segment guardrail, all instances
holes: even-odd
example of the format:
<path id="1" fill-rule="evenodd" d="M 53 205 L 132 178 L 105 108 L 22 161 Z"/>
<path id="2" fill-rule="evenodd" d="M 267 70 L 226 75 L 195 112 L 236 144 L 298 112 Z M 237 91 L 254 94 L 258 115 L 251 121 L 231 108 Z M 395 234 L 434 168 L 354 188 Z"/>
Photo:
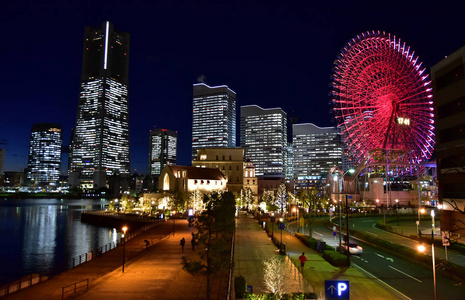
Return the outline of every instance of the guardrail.
<path id="1" fill-rule="evenodd" d="M 63 287 L 62 288 L 62 299 L 64 299 L 65 295 L 70 293 L 77 294 L 78 292 L 82 292 L 83 293 L 88 291 L 89 283 L 89 279 L 85 279 L 74 283 L 70 285 Z M 85 288 L 85 291 L 82 290 Z"/>
<path id="2" fill-rule="evenodd" d="M 45 276 L 37 274 L 31 274 L 18 280 L 8 284 L 2 287 L 0 287 L 0 297 L 6 296 L 10 294 L 31 286 L 35 284 L 39 283 L 48 279 L 48 276 Z"/>

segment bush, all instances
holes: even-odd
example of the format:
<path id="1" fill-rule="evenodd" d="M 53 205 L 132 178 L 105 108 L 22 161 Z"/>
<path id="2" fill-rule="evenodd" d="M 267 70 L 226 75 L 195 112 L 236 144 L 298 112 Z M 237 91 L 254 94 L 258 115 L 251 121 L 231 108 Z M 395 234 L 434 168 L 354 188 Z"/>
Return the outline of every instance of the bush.
<path id="1" fill-rule="evenodd" d="M 242 276 L 236 276 L 234 279 L 234 286 L 236 298 L 244 298 L 244 296 L 246 293 L 246 282 L 245 278 L 241 275 Z"/>
<path id="2" fill-rule="evenodd" d="M 347 265 L 347 256 L 335 251 L 328 250 L 324 250 L 323 253 L 323 258 L 333 265 L 333 266 L 340 267 L 346 267 Z"/>

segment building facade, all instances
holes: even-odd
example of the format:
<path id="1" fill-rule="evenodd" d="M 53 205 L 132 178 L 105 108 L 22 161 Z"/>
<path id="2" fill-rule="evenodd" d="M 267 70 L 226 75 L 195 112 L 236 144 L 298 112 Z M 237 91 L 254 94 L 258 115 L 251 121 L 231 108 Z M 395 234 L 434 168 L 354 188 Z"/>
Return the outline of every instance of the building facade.
<path id="1" fill-rule="evenodd" d="M 150 147 L 149 152 L 149 174 L 158 177 L 163 169 L 167 164 L 176 165 L 177 159 L 177 132 L 172 130 L 156 128 L 150 131 L 150 139 L 149 143 Z"/>
<path id="2" fill-rule="evenodd" d="M 235 193 L 239 193 L 241 189 L 248 187 L 251 189 L 253 194 L 256 195 L 258 191 L 258 184 L 253 164 L 244 162 L 244 149 L 240 148 L 229 148 L 214 147 L 210 148 L 200 149 L 198 151 L 197 159 L 192 162 L 193 166 L 203 168 L 215 168 L 220 170 L 224 174 L 227 181 L 227 190 Z"/>
<path id="3" fill-rule="evenodd" d="M 48 188 L 52 189 L 57 186 L 59 180 L 61 165 L 62 128 L 60 124 L 39 123 L 33 125 L 31 131 L 29 149 L 28 161 L 27 180 L 30 185 L 35 187 Z"/>
<path id="4" fill-rule="evenodd" d="M 287 114 L 280 108 L 264 109 L 256 105 L 249 105 L 247 106 L 241 106 L 241 130 L 240 139 L 241 146 L 245 151 L 245 158 L 251 160 L 255 167 L 256 172 L 256 176 L 285 176 L 287 137 Z"/>
<path id="5" fill-rule="evenodd" d="M 190 166 L 172 166 L 168 165 L 163 169 L 159 179 L 159 188 L 160 192 L 174 194 L 178 192 L 190 193 L 198 190 L 204 193 L 215 191 L 224 191 L 227 187 L 227 181 L 224 175 L 216 168 L 202 168 Z"/>
<path id="6" fill-rule="evenodd" d="M 304 123 L 302 124 L 293 124 L 293 131 L 294 167 L 295 185 L 296 189 L 304 188 L 317 185 L 321 180 L 325 180 L 327 174 L 332 167 L 342 168 L 342 150 L 341 137 L 337 128 L 331 127 L 319 127 L 311 123 Z"/>
<path id="7" fill-rule="evenodd" d="M 70 187 L 91 186 L 96 189 L 107 187 L 106 177 L 116 175 L 129 176 L 130 169 L 129 150 L 129 112 L 128 89 L 129 53 L 129 34 L 114 31 L 112 23 L 105 21 L 101 28 L 86 27 L 85 30 L 80 91 L 77 113 L 76 124 L 73 134 L 70 153 Z"/>
<path id="8" fill-rule="evenodd" d="M 236 93 L 225 85 L 211 87 L 203 83 L 198 83 L 193 85 L 193 112 L 192 135 L 192 159 L 194 160 L 197 156 L 197 150 L 202 148 L 211 147 L 236 147 Z"/>
<path id="9" fill-rule="evenodd" d="M 465 207 L 465 113 L 465 45 L 430 68 L 433 86 L 433 93 L 434 99 L 436 139 L 435 152 L 436 150 L 439 202 L 444 206 L 440 213 L 440 222 L 441 230 L 463 235 L 465 232 L 462 225 L 465 221 L 465 215 L 458 210 L 464 211 Z"/>

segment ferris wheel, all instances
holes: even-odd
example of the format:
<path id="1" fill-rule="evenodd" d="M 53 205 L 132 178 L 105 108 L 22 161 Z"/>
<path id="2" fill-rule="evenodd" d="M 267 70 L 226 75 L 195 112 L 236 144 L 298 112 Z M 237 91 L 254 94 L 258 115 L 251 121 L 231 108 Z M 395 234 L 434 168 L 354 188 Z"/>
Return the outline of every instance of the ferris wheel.
<path id="1" fill-rule="evenodd" d="M 343 48 L 334 63 L 334 69 L 331 81 L 331 97 L 335 121 L 340 129 L 344 144 L 352 160 L 357 164 L 370 159 L 371 153 L 378 150 L 386 152 L 395 152 L 399 154 L 395 159 L 402 163 L 417 164 L 430 158 L 434 148 L 434 120 L 433 103 L 431 83 L 428 75 L 415 53 L 404 43 L 394 36 L 381 32 L 370 31 L 356 36 Z"/>

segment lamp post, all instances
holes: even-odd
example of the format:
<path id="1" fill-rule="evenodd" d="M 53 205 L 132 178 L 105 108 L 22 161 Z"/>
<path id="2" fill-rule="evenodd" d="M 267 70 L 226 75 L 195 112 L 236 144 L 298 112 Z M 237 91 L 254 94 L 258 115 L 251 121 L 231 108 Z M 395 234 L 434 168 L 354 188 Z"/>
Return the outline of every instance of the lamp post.
<path id="1" fill-rule="evenodd" d="M 379 183 L 381 185 L 383 196 L 383 217 L 384 225 L 386 224 L 385 213 L 386 208 L 384 192 L 384 186 L 380 181 L 376 180 L 372 181 L 375 183 Z M 378 203 L 378 200 L 377 201 Z"/>
<path id="2" fill-rule="evenodd" d="M 433 287 L 434 295 L 434 299 L 437 300 L 437 291 L 436 280 L 435 261 L 434 241 L 435 222 L 434 217 L 435 219 L 435 214 L 434 210 L 431 211 L 432 223 L 432 254 L 431 252 L 432 258 L 433 280 Z M 419 252 L 424 252 L 426 249 L 424 245 L 420 244 L 417 248 Z"/>
<path id="3" fill-rule="evenodd" d="M 340 195 L 340 182 L 339 180 L 344 178 L 342 177 L 348 173 L 349 173 L 353 174 L 355 171 L 354 169 L 350 169 L 343 173 L 341 170 L 337 169 L 333 170 L 337 172 L 342 176 L 339 178 L 337 174 L 336 175 L 334 180 L 337 181 L 338 189 L 338 201 L 339 221 L 339 247 L 341 255 L 342 253 L 342 233 L 341 229 L 342 223 L 341 202 Z M 347 243 L 348 241 L 348 235 L 347 237 Z"/>
<path id="4" fill-rule="evenodd" d="M 175 234 L 175 217 L 176 211 L 172 211 L 173 219 L 173 237 Z"/>
<path id="5" fill-rule="evenodd" d="M 125 246 L 126 242 L 125 241 L 126 238 L 125 237 L 126 232 L 128 228 L 125 226 L 122 228 L 123 232 L 123 236 L 122 234 L 123 242 L 123 258 L 122 269 L 122 273 L 124 273 L 125 265 Z"/>
<path id="6" fill-rule="evenodd" d="M 274 213 L 271 214 L 271 219 L 270 219 L 272 227 L 272 242 L 274 239 L 274 234 L 273 236 L 274 232 L 274 226 L 275 220 Z"/>
<path id="7" fill-rule="evenodd" d="M 436 276 L 435 267 L 435 256 L 434 241 L 435 223 L 435 213 L 434 209 L 431 210 L 432 224 L 432 255 L 433 273 L 434 292 L 434 299 L 436 300 L 437 298 Z"/>
<path id="8" fill-rule="evenodd" d="M 283 225 L 283 218 L 280 218 L 280 224 L 281 222 L 280 226 L 281 236 L 280 248 L 281 252 L 283 250 L 282 247 L 282 233 L 283 227 L 282 229 Z"/>

